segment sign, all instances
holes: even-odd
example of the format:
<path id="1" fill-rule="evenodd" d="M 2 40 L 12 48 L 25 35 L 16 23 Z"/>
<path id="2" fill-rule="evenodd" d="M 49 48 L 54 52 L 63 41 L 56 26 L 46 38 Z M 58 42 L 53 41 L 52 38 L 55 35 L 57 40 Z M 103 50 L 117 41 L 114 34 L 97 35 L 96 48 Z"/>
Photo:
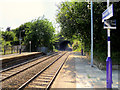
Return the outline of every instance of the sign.
<path id="1" fill-rule="evenodd" d="M 107 8 L 102 14 L 102 21 L 103 23 L 105 19 L 108 19 L 113 16 L 113 4 Z"/>
<path id="2" fill-rule="evenodd" d="M 29 44 L 31 44 L 31 41 L 29 41 Z"/>
<path id="3" fill-rule="evenodd" d="M 22 40 L 20 37 L 19 40 Z"/>
<path id="4" fill-rule="evenodd" d="M 108 29 L 106 28 L 112 29 L 116 29 L 116 20 L 105 20 L 104 23 L 104 29 Z"/>

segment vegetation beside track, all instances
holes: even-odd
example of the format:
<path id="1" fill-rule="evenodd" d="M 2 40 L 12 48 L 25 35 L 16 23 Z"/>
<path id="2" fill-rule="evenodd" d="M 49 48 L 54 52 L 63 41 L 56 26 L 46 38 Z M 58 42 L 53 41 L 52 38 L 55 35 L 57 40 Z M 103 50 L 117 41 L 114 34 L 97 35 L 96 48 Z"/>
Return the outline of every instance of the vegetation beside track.
<path id="1" fill-rule="evenodd" d="M 58 10 L 56 17 L 57 22 L 60 24 L 61 28 L 61 35 L 62 35 L 66 38 L 72 42 L 73 42 L 73 50 L 76 51 L 82 51 L 80 50 L 84 48 L 84 52 L 90 53 L 91 43 L 91 13 L 90 9 L 87 8 L 88 2 L 74 2 L 74 0 L 71 2 L 63 2 L 58 5 Z M 102 14 L 106 9 L 107 3 L 98 2 L 94 2 L 93 5 L 93 21 L 94 25 L 93 25 L 94 30 L 93 34 L 94 48 L 94 58 L 98 61 L 104 63 L 106 62 L 107 54 L 107 30 L 103 28 L 104 24 L 102 22 Z M 120 37 L 119 38 L 120 29 L 119 31 L 120 26 L 119 24 L 120 20 L 119 16 L 120 12 L 120 10 L 119 6 L 120 2 L 112 2 L 109 4 L 113 4 L 114 8 L 114 16 L 110 19 L 116 19 L 116 21 L 118 24 L 116 25 L 117 29 L 115 30 L 111 30 L 111 50 L 112 54 L 111 56 L 113 64 L 119 64 L 120 62 L 119 53 L 120 55 L 120 50 L 119 46 L 120 42 L 119 43 Z"/>
<path id="2" fill-rule="evenodd" d="M 74 51 L 81 51 L 82 48 L 85 54 L 86 51 L 90 56 L 91 40 L 91 21 L 91 12 L 89 8 L 88 10 L 87 4 L 88 6 L 88 2 L 74 2 L 74 0 L 71 0 L 71 2 L 62 2 L 56 6 L 58 7 L 56 15 L 56 20 L 60 27 L 61 27 L 61 31 L 58 34 L 58 36 L 60 35 L 64 36 L 65 39 L 70 41 L 70 42 L 74 44 L 72 46 Z M 33 42 L 31 43 L 32 51 L 36 51 L 37 49 L 37 47 L 42 47 L 44 46 L 49 48 L 49 50 L 51 50 L 58 51 L 54 48 L 55 46 L 55 42 L 57 42 L 58 38 L 56 38 L 57 35 L 54 34 L 55 29 L 52 24 L 49 20 L 43 17 L 32 20 L 32 21 L 25 23 L 21 25 L 17 28 L 13 30 L 10 30 L 9 26 L 6 30 L 6 32 L 2 32 L 2 44 L 5 44 L 10 45 L 8 44 L 15 45 L 19 45 L 19 35 L 21 31 L 22 43 L 22 45 L 26 45 L 28 47 L 25 49 L 29 50 L 30 46 L 29 45 L 29 41 Z M 101 17 L 102 13 L 106 10 L 107 3 L 98 2 L 94 2 L 93 5 L 93 16 L 94 30 L 93 34 L 94 48 L 94 58 L 98 61 L 104 63 L 105 63 L 107 56 L 107 32 L 104 28 L 103 30 L 102 15 Z M 120 24 L 120 10 L 119 6 L 120 2 L 112 2 L 109 4 L 113 4 L 114 8 L 114 16 L 110 19 L 116 19 L 117 25 L 116 24 L 117 29 L 115 30 L 111 30 L 111 55 L 112 53 L 111 57 L 114 65 L 115 64 L 120 64 L 120 57 L 119 59 L 120 49 L 119 47 L 120 43 L 120 38 L 119 36 L 120 32 L 119 28 L 120 28 L 119 22 Z M 24 33 L 23 31 L 24 29 Z"/>

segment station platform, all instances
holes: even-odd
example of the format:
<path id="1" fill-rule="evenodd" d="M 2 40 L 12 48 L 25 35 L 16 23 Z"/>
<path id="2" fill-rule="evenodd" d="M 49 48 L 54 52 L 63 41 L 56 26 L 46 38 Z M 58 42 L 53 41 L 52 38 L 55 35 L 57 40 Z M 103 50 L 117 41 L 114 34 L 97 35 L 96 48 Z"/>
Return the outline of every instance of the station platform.
<path id="1" fill-rule="evenodd" d="M 13 54 L 3 55 L 0 56 L 0 60 L 9 59 L 19 57 L 32 55 L 39 54 L 42 52 L 24 52 L 20 54 L 18 53 Z"/>
<path id="2" fill-rule="evenodd" d="M 66 62 L 63 66 L 54 82 L 53 81 L 53 86 L 52 84 L 51 88 L 58 88 L 58 90 L 62 88 L 63 90 L 67 88 L 71 88 L 76 90 L 76 89 L 81 90 L 87 89 L 88 90 L 107 90 L 106 87 L 106 70 L 100 70 L 94 65 L 92 68 L 90 65 L 90 60 L 85 56 L 80 55 L 80 52 L 72 52 L 69 56 Z M 113 80 L 112 88 L 114 88 L 111 90 L 118 90 L 120 82 L 120 78 L 118 78 L 118 75 L 120 75 L 120 71 L 118 70 L 113 70 L 112 76 Z"/>

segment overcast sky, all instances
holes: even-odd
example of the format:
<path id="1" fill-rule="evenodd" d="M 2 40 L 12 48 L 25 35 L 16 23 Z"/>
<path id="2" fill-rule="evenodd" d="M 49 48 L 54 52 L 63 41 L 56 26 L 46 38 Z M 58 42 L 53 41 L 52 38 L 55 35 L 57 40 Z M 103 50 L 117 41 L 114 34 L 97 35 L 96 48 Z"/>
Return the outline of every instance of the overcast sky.
<path id="1" fill-rule="evenodd" d="M 45 16 L 45 17 L 54 23 L 55 23 L 55 18 L 57 6 L 56 5 L 61 2 L 66 0 L 0 0 L 0 27 L 3 27 L 3 31 L 4 29 L 5 31 L 8 26 L 12 28 L 10 29 L 14 29 L 18 27 L 22 24 L 25 24 L 23 23 L 28 22 L 34 19 L 39 17 L 40 16 L 46 15 Z M 67 0 L 65 1 L 69 1 L 71 0 Z M 54 25 L 55 27 L 55 24 Z"/>

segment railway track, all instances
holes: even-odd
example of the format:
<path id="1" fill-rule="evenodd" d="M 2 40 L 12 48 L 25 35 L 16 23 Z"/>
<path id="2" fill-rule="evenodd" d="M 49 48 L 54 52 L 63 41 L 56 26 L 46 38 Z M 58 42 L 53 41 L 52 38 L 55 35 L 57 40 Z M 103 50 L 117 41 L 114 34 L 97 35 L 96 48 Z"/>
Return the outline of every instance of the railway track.
<path id="1" fill-rule="evenodd" d="M 39 72 L 26 82 L 17 89 L 17 90 L 26 89 L 41 89 L 41 88 L 45 89 L 49 89 L 56 77 L 63 65 L 68 57 L 69 54 L 68 53 L 66 54 L 61 58 L 61 57 L 58 58 L 43 69 Z"/>
<path id="2" fill-rule="evenodd" d="M 5 80 L 15 75 L 28 69 L 29 68 L 34 66 L 48 59 L 49 58 L 54 56 L 58 54 L 59 53 L 54 53 L 56 54 L 53 54 L 49 56 L 45 55 L 45 56 L 38 57 L 31 60 L 25 62 L 11 67 L 0 71 L 0 72 L 2 76 L 0 79 L 0 82 Z M 43 60 L 38 60 L 41 59 L 42 59 L 43 57 Z"/>
<path id="3" fill-rule="evenodd" d="M 26 68 L 24 68 L 25 66 L 20 68 L 19 66 L 19 69 L 17 68 L 12 69 L 1 73 L 3 74 L 2 76 L 4 77 L 0 80 L 2 81 L 2 86 L 3 90 L 5 88 L 12 88 L 16 89 L 15 88 L 17 89 L 26 88 L 26 85 L 30 86 L 26 83 L 29 81 L 35 80 L 33 78 L 34 77 L 35 79 L 35 75 L 37 77 L 38 72 L 40 75 L 40 71 L 42 74 L 42 72 L 47 70 L 50 71 L 52 70 L 48 69 L 50 70 L 46 69 L 50 66 L 53 66 L 54 65 L 54 67 L 57 66 L 59 67 L 59 65 L 55 65 L 52 63 L 56 63 L 57 60 L 58 62 L 60 58 L 64 58 L 61 56 L 65 56 L 67 55 L 63 55 L 67 52 L 63 52 L 57 55 L 54 55 L 54 57 L 51 57 L 47 58 L 49 57 L 44 57 L 44 62 L 42 57 L 41 62 L 37 63 L 39 64 L 33 65 L 31 68 L 30 65 L 26 65 L 28 66 L 26 70 Z M 4 79 L 6 75 L 7 77 L 9 73 L 9 78 Z M 13 72 L 12 74 L 15 74 L 12 76 L 11 73 L 11 72 Z M 14 73 L 14 71 L 18 71 L 16 72 Z M 50 73 L 49 71 L 48 75 Z M 50 77 L 52 77 L 51 75 Z M 54 72 L 55 74 L 55 71 Z M 31 78 L 32 77 L 32 80 Z"/>

